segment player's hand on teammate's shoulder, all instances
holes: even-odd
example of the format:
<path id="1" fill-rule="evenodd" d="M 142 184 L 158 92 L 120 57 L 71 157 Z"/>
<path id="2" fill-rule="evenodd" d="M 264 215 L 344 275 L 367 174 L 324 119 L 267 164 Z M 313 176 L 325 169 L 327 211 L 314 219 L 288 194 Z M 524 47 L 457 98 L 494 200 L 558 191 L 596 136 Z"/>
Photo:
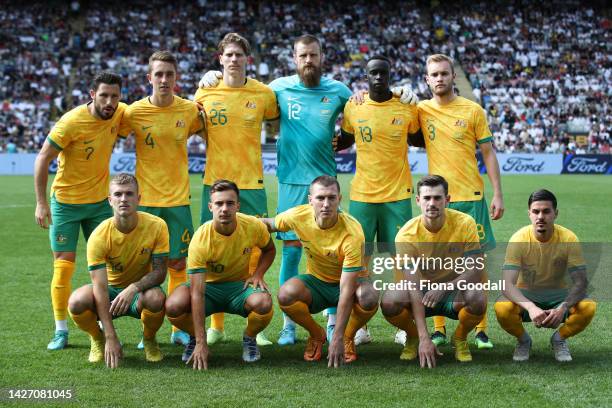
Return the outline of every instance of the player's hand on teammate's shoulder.
<path id="1" fill-rule="evenodd" d="M 186 363 L 187 365 L 193 362 L 193 370 L 208 370 L 208 360 L 209 350 L 205 340 L 202 342 L 197 342 L 193 352 L 189 359 Z"/>
<path id="2" fill-rule="evenodd" d="M 357 90 L 357 91 L 353 93 L 349 99 L 349 101 L 351 101 L 357 105 L 359 105 L 363 104 L 365 100 L 365 96 L 368 92 L 365 90 Z"/>
<path id="3" fill-rule="evenodd" d="M 418 96 L 413 91 L 410 86 L 406 85 L 401 86 L 390 89 L 395 97 L 399 97 L 402 104 L 416 105 L 419 101 Z"/>
<path id="4" fill-rule="evenodd" d="M 418 350 L 420 366 L 422 368 L 435 368 L 436 364 L 436 357 L 443 355 L 432 342 L 430 337 L 426 337 L 419 341 L 419 345 Z"/>
<path id="5" fill-rule="evenodd" d="M 108 337 L 105 342 L 105 362 L 108 368 L 118 368 L 121 358 L 123 357 L 121 345 L 117 337 Z"/>
<path id="6" fill-rule="evenodd" d="M 48 203 L 37 203 L 35 213 L 35 218 L 38 225 L 42 228 L 47 229 L 52 222 L 51 214 L 50 209 Z"/>
<path id="7" fill-rule="evenodd" d="M 212 70 L 214 71 L 209 71 L 205 73 L 199 82 L 199 88 L 213 88 L 217 86 L 223 77 L 222 71 L 216 71 Z"/>

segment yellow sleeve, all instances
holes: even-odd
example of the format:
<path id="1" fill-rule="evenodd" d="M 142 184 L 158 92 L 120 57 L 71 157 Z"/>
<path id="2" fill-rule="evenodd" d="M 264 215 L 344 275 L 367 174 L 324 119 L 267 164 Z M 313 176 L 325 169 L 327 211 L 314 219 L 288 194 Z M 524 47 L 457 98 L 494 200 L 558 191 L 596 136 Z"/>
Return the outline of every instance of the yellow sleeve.
<path id="1" fill-rule="evenodd" d="M 190 113 L 190 135 L 198 133 L 202 131 L 205 127 L 203 116 L 195 103 L 194 102 L 192 111 Z"/>
<path id="2" fill-rule="evenodd" d="M 530 245 L 526 242 L 521 242 L 520 238 L 518 237 L 518 233 L 515 233 L 511 238 L 507 246 L 503 269 L 516 270 L 521 270 L 522 261 L 521 263 L 522 256 L 522 250 L 525 246 Z"/>
<path id="3" fill-rule="evenodd" d="M 418 110 L 416 105 L 409 105 L 407 108 L 409 113 L 408 118 L 408 132 L 409 134 L 413 134 L 417 132 L 420 128 L 420 126 L 418 118 Z"/>
<path id="4" fill-rule="evenodd" d="M 256 244 L 259 248 L 263 248 L 267 246 L 269 243 L 271 239 L 271 237 L 265 224 L 262 222 L 258 220 L 257 222 L 256 231 L 257 240 Z"/>
<path id="5" fill-rule="evenodd" d="M 96 228 L 92 233 L 87 242 L 87 258 L 88 270 L 91 271 L 104 268 L 106 267 L 106 262 L 108 250 L 103 234 L 104 229 Z"/>
<path id="6" fill-rule="evenodd" d="M 284 232 L 289 231 L 294 229 L 294 209 L 290 209 L 286 211 L 276 215 L 274 219 L 274 226 L 277 231 Z"/>
<path id="7" fill-rule="evenodd" d="M 465 241 L 464 248 L 464 256 L 468 256 L 473 254 L 482 252 L 478 235 L 476 222 L 471 217 L 465 226 L 465 233 L 464 237 Z"/>
<path id="8" fill-rule="evenodd" d="M 122 119 L 120 123 L 118 135 L 121 137 L 126 137 L 130 134 L 132 130 L 130 121 L 131 113 L 131 108 L 130 110 L 128 106 L 125 111 L 123 115 Z"/>
<path id="9" fill-rule="evenodd" d="M 355 133 L 354 128 L 351 123 L 351 112 L 352 102 L 347 102 L 344 108 L 343 118 L 341 127 L 343 131 L 350 134 L 354 134 Z"/>
<path id="10" fill-rule="evenodd" d="M 159 227 L 152 255 L 153 257 L 169 256 L 169 235 L 168 228 L 166 223 L 162 221 Z"/>
<path id="11" fill-rule="evenodd" d="M 489 128 L 486 117 L 484 109 L 479 106 L 475 108 L 474 117 L 474 130 L 477 143 L 480 144 L 488 142 L 492 140 L 492 134 Z"/>
<path id="12" fill-rule="evenodd" d="M 189 245 L 188 254 L 188 264 L 187 266 L 188 274 L 201 273 L 207 273 L 207 262 L 206 255 L 204 251 L 204 244 L 205 238 L 203 235 L 204 228 L 202 225 L 195 233 Z"/>
<path id="13" fill-rule="evenodd" d="M 344 256 L 342 268 L 342 272 L 359 272 L 363 270 L 363 251 L 364 239 L 360 239 L 359 236 L 354 235 L 350 235 L 343 243 L 342 248 Z"/>
<path id="14" fill-rule="evenodd" d="M 69 145 L 72 141 L 72 136 L 70 133 L 71 125 L 70 127 L 65 118 L 66 117 L 62 117 L 54 126 L 50 132 L 47 139 L 57 150 L 62 150 Z"/>
<path id="15" fill-rule="evenodd" d="M 264 120 L 273 120 L 279 118 L 280 114 L 278 105 L 275 94 L 269 87 L 265 95 L 266 103 L 264 115 Z"/>

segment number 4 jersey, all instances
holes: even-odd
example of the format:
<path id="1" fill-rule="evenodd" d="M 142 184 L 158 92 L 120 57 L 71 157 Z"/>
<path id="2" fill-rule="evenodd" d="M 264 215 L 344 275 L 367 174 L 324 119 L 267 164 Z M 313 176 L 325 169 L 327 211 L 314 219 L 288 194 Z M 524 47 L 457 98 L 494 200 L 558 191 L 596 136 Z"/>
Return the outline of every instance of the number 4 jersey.
<path id="1" fill-rule="evenodd" d="M 204 130 L 204 124 L 197 106 L 194 102 L 175 96 L 172 104 L 166 107 L 159 107 L 152 104 L 148 97 L 134 103 L 127 108 L 121 126 L 120 135 L 126 135 L 132 130 L 135 136 L 137 161 L 136 168 L 136 176 L 139 182 L 141 197 L 140 206 L 167 207 L 190 205 L 190 192 L 188 166 L 187 139 L 191 135 Z"/>

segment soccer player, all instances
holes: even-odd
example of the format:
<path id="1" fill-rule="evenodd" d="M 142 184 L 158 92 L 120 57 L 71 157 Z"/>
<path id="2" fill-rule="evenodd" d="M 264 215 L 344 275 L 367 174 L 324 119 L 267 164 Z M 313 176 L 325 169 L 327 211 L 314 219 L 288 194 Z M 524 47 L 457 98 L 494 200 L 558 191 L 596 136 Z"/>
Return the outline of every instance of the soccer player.
<path id="1" fill-rule="evenodd" d="M 40 227 L 49 229 L 49 237 L 54 258 L 51 297 L 56 327 L 54 336 L 47 346 L 48 350 L 59 350 L 65 348 L 68 342 L 67 310 L 71 287 L 71 279 L 75 269 L 76 249 L 80 227 L 86 240 L 99 223 L 113 215 L 108 203 L 109 163 L 126 105 L 119 102 L 121 86 L 121 77 L 115 73 L 103 71 L 94 77 L 90 93 L 92 100 L 84 105 L 78 106 L 61 117 L 49 134 L 36 160 L 34 173 L 36 200 L 35 218 Z M 48 167 L 51 161 L 59 155 L 58 170 L 51 188 L 50 207 L 47 198 Z"/>
<path id="2" fill-rule="evenodd" d="M 208 206 L 214 218 L 199 227 L 190 243 L 188 260 L 189 266 L 190 282 L 178 287 L 166 302 L 166 311 L 168 318 L 174 325 L 191 334 L 192 338 L 183 355 L 183 360 L 188 363 L 193 360 L 193 369 L 207 369 L 208 349 L 205 329 L 205 317 L 213 313 L 226 312 L 239 315 L 247 318 L 247 325 L 243 337 L 243 353 L 242 357 L 245 362 L 255 362 L 261 358 L 256 339 L 257 334 L 266 328 L 273 316 L 272 299 L 263 276 L 274 260 L 275 254 L 274 244 L 266 227 L 258 218 L 240 213 L 240 192 L 235 183 L 227 180 L 217 180 L 211 185 Z M 249 274 L 249 264 L 253 246 L 261 249 L 261 255 L 254 274 Z"/>
<path id="3" fill-rule="evenodd" d="M 476 220 L 481 245 L 485 251 L 494 249 L 496 245 L 490 223 L 489 213 L 494 221 L 503 217 L 504 207 L 499 167 L 492 141 L 492 135 L 487 123 L 485 111 L 479 105 L 465 98 L 454 94 L 453 87 L 455 76 L 453 61 L 450 57 L 440 54 L 428 56 L 426 64 L 426 80 L 433 95 L 432 99 L 419 103 L 418 107 L 420 126 L 424 135 L 430 174 L 437 174 L 443 176 L 449 184 L 450 208 L 469 214 Z M 490 182 L 493 188 L 493 198 L 489 211 L 484 197 L 484 185 L 480 175 L 475 155 L 477 144 L 480 149 Z M 486 315 L 476 328 L 476 343 L 479 349 L 488 349 L 494 347 L 486 333 L 487 322 Z M 436 345 L 447 344 L 444 317 L 434 317 L 434 329 L 433 340 Z"/>
<path id="4" fill-rule="evenodd" d="M 435 367 L 438 352 L 428 332 L 425 317 L 441 315 L 460 321 L 452 339 L 455 350 L 455 358 L 461 362 L 470 362 L 472 358 L 466 338 L 469 332 L 474 329 L 486 311 L 487 301 L 484 291 L 463 286 L 464 283 L 481 283 L 484 263 L 475 220 L 471 216 L 446 207 L 450 199 L 446 179 L 437 175 L 430 175 L 422 178 L 417 184 L 417 202 L 423 214 L 410 220 L 398 233 L 395 240 L 398 254 L 412 258 L 412 271 L 404 270 L 404 278 L 411 286 L 404 290 L 398 289 L 385 292 L 381 305 L 382 312 L 389 322 L 407 333 L 407 340 L 399 359 L 412 360 L 419 356 L 421 367 Z"/>
<path id="5" fill-rule="evenodd" d="M 170 240 L 168 294 L 171 294 L 178 285 L 186 281 L 185 260 L 193 230 L 190 206 L 190 190 L 188 166 L 187 141 L 190 135 L 203 132 L 205 125 L 196 103 L 179 97 L 173 94 L 177 78 L 177 60 L 169 51 L 157 51 L 150 56 L 147 78 L 152 88 L 152 95 L 134 103 L 127 108 L 122 123 L 121 135 L 127 135 L 130 131 L 134 132 L 136 144 L 136 175 L 141 185 L 141 193 L 140 210 L 161 217 L 168 225 Z M 188 335 L 173 328 L 171 339 L 173 343 L 187 345 L 189 341 Z"/>
<path id="6" fill-rule="evenodd" d="M 545 328 L 556 329 L 550 339 L 555 358 L 558 362 L 568 362 L 572 359 L 567 343 L 567 339 L 583 331 L 590 323 L 595 313 L 596 303 L 592 300 L 586 298 L 588 283 L 586 266 L 578 239 L 572 231 L 554 223 L 558 215 L 556 196 L 548 190 L 539 190 L 532 193 L 528 200 L 528 215 L 532 224 L 519 229 L 510 239 L 503 268 L 503 277 L 505 284 L 503 294 L 495 304 L 495 311 L 501 327 L 517 339 L 517 344 L 513 356 L 513 361 L 527 361 L 529 357 L 532 341 L 521 323 L 532 321 L 537 328 Z M 572 284 L 568 288 L 567 275 L 571 278 Z"/>
<path id="7" fill-rule="evenodd" d="M 229 33 L 221 41 L 218 46 L 220 64 L 224 67 L 222 82 L 216 87 L 198 89 L 194 97 L 195 101 L 203 105 L 207 118 L 207 159 L 203 182 L 202 201 L 200 225 L 213 218 L 208 206 L 210 187 L 215 180 L 228 179 L 236 183 L 241 193 L 241 213 L 258 217 L 268 217 L 266 192 L 264 188 L 263 169 L 260 138 L 263 120 L 278 120 L 279 112 L 274 91 L 256 80 L 246 77 L 246 67 L 247 59 L 250 54 L 250 44 L 245 38 L 235 33 Z M 207 333 L 207 341 L 210 346 L 224 338 L 224 322 L 223 313 L 211 315 L 211 325 Z M 254 273 L 260 253 L 258 246 L 253 248 L 250 271 Z M 258 345 L 271 345 L 262 332 L 258 334 Z"/>
<path id="8" fill-rule="evenodd" d="M 364 231 L 366 246 L 366 257 L 370 257 L 373 243 L 377 239 L 380 251 L 389 251 L 393 248 L 383 247 L 383 243 L 393 243 L 398 230 L 412 217 L 411 197 L 412 193 L 412 183 L 410 167 L 408 161 L 408 136 L 419 131 L 417 105 L 403 104 L 392 92 L 389 85 L 391 63 L 389 59 L 381 55 L 375 55 L 368 61 L 366 68 L 369 90 L 362 103 L 351 101 L 345 105 L 339 149 L 343 149 L 355 142 L 357 151 L 357 170 L 351 184 L 351 198 L 349 211 L 360 223 Z M 356 345 L 371 341 L 370 332 L 360 328 L 355 337 Z M 367 258 L 363 264 L 369 265 Z"/>
<path id="9" fill-rule="evenodd" d="M 134 176 L 123 173 L 114 177 L 111 182 L 108 200 L 113 209 L 113 216 L 100 224 L 93 232 L 87 244 L 87 260 L 92 282 L 76 290 L 69 298 L 69 311 L 76 325 L 90 335 L 91 347 L 88 361 L 95 363 L 104 360 L 109 368 L 117 368 L 122 357 L 122 350 L 112 320 L 125 315 L 142 320 L 145 357 L 148 362 L 162 361 L 162 355 L 154 335 L 163 324 L 165 295 L 160 286 L 166 278 L 169 245 L 168 230 L 165 222 L 160 218 L 137 210 L 140 196 L 137 180 Z M 103 332 L 98 325 L 98 320 L 102 323 Z"/>
<path id="10" fill-rule="evenodd" d="M 328 366 L 338 367 L 343 361 L 349 363 L 357 359 L 354 342 L 355 333 L 376 313 L 378 305 L 378 296 L 369 280 L 357 277 L 364 270 L 363 257 L 364 236 L 361 226 L 353 217 L 339 211 L 341 196 L 339 184 L 335 177 L 324 175 L 314 179 L 310 185 L 309 204 L 295 207 L 277 215 L 274 219 L 269 218 L 263 219 L 271 232 L 293 230 L 303 245 L 308 257 L 306 274 L 300 274 L 290 279 L 281 286 L 278 296 L 280 307 L 289 317 L 307 330 L 309 335 L 304 355 L 305 361 L 317 361 L 321 359 L 323 344 L 327 341 L 326 331 L 313 320 L 311 313 L 317 313 L 329 307 L 337 307 L 338 316 L 328 352 Z"/>

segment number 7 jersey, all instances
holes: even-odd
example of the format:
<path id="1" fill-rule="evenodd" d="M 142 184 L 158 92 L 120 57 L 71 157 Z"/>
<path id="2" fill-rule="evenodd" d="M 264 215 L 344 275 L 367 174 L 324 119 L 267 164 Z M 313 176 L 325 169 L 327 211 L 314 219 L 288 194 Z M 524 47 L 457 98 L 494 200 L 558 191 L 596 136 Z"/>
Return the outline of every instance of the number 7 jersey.
<path id="1" fill-rule="evenodd" d="M 169 207 L 189 205 L 190 201 L 190 191 L 188 167 L 187 140 L 190 135 L 200 132 L 204 129 L 204 123 L 196 104 L 175 95 L 172 104 L 166 107 L 159 107 L 152 104 L 148 97 L 134 103 L 127 108 L 121 126 L 120 135 L 126 135 L 133 129 L 136 143 L 136 176 L 139 182 L 141 197 L 140 206 Z"/>

